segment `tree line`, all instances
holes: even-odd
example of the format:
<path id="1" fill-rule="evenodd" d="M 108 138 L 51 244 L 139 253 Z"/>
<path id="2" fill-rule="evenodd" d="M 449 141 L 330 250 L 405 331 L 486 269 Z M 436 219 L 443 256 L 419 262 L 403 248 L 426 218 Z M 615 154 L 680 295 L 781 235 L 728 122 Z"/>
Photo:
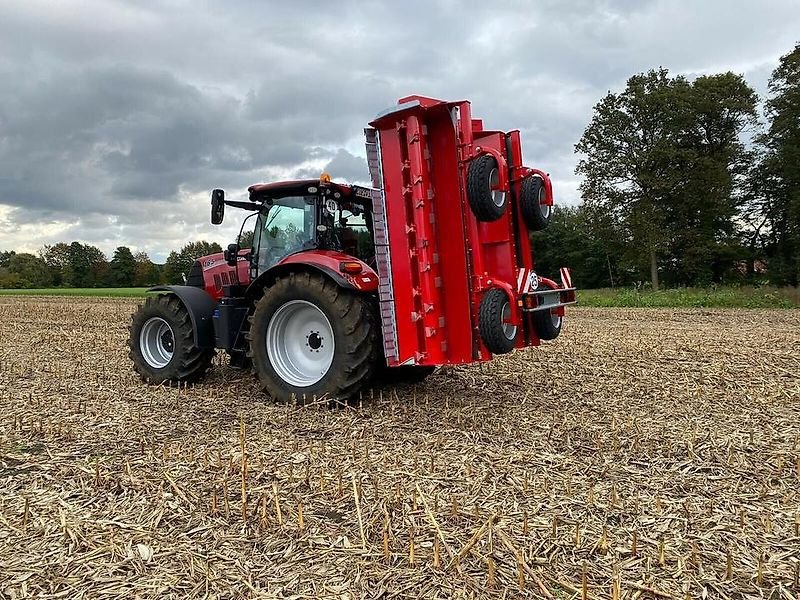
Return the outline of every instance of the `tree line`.
<path id="1" fill-rule="evenodd" d="M 652 287 L 752 282 L 797 286 L 800 281 L 800 44 L 781 58 L 769 81 L 769 95 L 763 106 L 765 124 L 759 118 L 759 98 L 743 77 L 730 72 L 701 76 L 692 81 L 661 68 L 632 76 L 621 93 L 608 93 L 594 108 L 592 118 L 575 148 L 580 155 L 577 171 L 582 177 L 580 206 L 556 208 L 550 228 L 535 236 L 537 268 L 542 272 L 556 272 L 559 265 L 571 266 L 576 284 L 587 289 L 649 282 Z"/>
<path id="2" fill-rule="evenodd" d="M 134 252 L 127 246 L 117 247 L 110 259 L 96 246 L 75 242 L 43 246 L 37 254 L 19 253 L 12 251 L 0 252 L 0 288 L 21 288 L 26 289 L 56 287 L 87 288 L 112 287 L 142 287 L 160 284 L 181 284 L 196 258 L 223 251 L 219 244 L 202 241 L 188 243 L 178 251 L 171 251 L 164 264 L 153 263 L 146 252 Z"/>

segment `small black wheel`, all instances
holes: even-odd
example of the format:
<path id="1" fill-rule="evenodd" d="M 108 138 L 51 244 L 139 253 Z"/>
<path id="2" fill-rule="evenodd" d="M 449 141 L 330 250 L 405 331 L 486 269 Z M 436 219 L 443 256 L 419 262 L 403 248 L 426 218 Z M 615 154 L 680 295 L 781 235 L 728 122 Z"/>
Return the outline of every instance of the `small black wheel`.
<path id="1" fill-rule="evenodd" d="M 172 294 L 149 295 L 133 316 L 129 331 L 129 357 L 133 362 L 134 368 L 146 382 L 154 384 L 167 383 L 174 384 L 197 381 L 206 374 L 215 355 L 215 349 L 199 348 L 195 343 L 191 317 L 179 298 Z"/>
<path id="2" fill-rule="evenodd" d="M 383 366 L 375 380 L 378 385 L 385 384 L 389 385 L 402 384 L 415 384 L 420 383 L 435 371 L 436 367 L 432 366 L 410 366 L 388 367 Z"/>
<path id="3" fill-rule="evenodd" d="M 556 339 L 560 334 L 562 327 L 563 317 L 555 314 L 552 309 L 539 310 L 532 313 L 533 324 L 537 335 L 539 339 L 547 341 Z M 551 290 L 553 288 L 548 284 L 542 284 Z"/>
<path id="4" fill-rule="evenodd" d="M 479 329 L 482 340 L 492 354 L 503 354 L 511 352 L 515 346 L 518 332 L 518 327 L 509 322 L 511 315 L 511 301 L 503 290 L 493 287 L 484 294 L 479 309 Z"/>
<path id="5" fill-rule="evenodd" d="M 477 219 L 484 222 L 496 221 L 504 214 L 507 203 L 507 195 L 505 191 L 495 189 L 499 181 L 499 172 L 497 162 L 491 154 L 483 154 L 472 160 L 469 166 L 467 176 L 467 195 L 470 206 Z"/>
<path id="6" fill-rule="evenodd" d="M 546 192 L 544 181 L 538 175 L 534 175 L 523 180 L 520 189 L 520 204 L 523 218 L 528 228 L 535 231 L 544 230 L 548 225 L 552 215 L 552 205 L 545 204 Z"/>
<path id="7" fill-rule="evenodd" d="M 533 323 L 538 337 L 542 340 L 554 340 L 559 336 L 562 327 L 563 317 L 554 314 L 553 309 L 533 312 Z"/>
<path id="8" fill-rule="evenodd" d="M 344 400 L 352 398 L 371 382 L 377 365 L 378 350 L 378 328 L 374 320 L 375 309 L 370 298 L 341 288 L 325 276 L 297 271 L 275 281 L 256 304 L 247 336 L 254 370 L 264 388 L 274 400 L 284 402 L 292 400 L 302 403 L 315 399 Z"/>

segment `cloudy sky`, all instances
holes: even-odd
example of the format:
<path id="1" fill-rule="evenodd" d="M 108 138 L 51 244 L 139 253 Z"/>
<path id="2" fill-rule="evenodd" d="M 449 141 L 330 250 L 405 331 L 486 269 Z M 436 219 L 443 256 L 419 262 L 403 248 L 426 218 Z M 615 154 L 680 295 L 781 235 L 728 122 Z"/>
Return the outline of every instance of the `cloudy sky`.
<path id="1" fill-rule="evenodd" d="M 620 90 L 629 75 L 660 65 L 689 77 L 728 70 L 744 74 L 762 97 L 775 62 L 800 39 L 799 0 L 703 0 L 540 0 L 499 2 L 460 0 L 385 2 L 346 1 L 202 0 L 1 0 L 0 5 L 0 249 L 35 251 L 43 244 L 76 239 L 97 245 L 109 255 L 118 244 L 146 251 L 157 261 L 186 242 L 202 238 L 227 243 L 240 216 L 233 211 L 222 228 L 209 225 L 209 189 L 223 186 L 231 197 L 242 196 L 250 183 L 331 172 L 336 180 L 367 180 L 361 129 L 375 114 L 411 93 L 473 102 L 473 113 L 495 129 L 521 128 L 526 163 L 551 172 L 560 203 L 578 202 L 573 147 L 591 116 L 592 106 L 609 90 Z"/>

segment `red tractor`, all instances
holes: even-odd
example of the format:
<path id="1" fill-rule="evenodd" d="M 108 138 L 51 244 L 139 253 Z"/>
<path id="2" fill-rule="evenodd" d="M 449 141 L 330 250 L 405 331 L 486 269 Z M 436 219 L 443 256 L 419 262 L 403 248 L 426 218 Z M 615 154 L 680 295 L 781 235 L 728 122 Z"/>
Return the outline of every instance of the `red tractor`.
<path id="1" fill-rule="evenodd" d="M 559 282 L 535 274 L 529 232 L 547 227 L 554 199 L 548 174 L 523 166 L 519 131 L 503 132 L 484 129 L 482 121 L 472 118 L 469 101 L 449 102 L 411 95 L 377 117 L 365 131 L 372 188 L 334 183 L 327 177 L 250 186 L 248 201 L 226 200 L 223 190 L 212 191 L 212 223 L 222 223 L 225 205 L 250 211 L 255 223 L 252 248 L 231 244 L 225 252 L 196 260 L 184 286 L 158 286 L 134 315 L 130 329 L 130 357 L 141 376 L 150 383 L 194 382 L 206 373 L 218 348 L 228 352 L 232 367 L 252 367 L 266 391 L 277 400 L 346 399 L 357 395 L 375 379 L 421 381 L 438 366 L 474 363 L 559 336 L 566 305 L 576 302 L 568 268 L 562 268 Z"/>

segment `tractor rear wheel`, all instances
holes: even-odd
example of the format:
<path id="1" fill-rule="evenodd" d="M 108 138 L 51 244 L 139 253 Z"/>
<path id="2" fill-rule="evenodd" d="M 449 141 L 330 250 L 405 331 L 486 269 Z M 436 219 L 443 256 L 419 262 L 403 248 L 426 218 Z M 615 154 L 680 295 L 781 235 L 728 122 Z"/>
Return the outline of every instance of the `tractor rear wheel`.
<path id="1" fill-rule="evenodd" d="M 503 290 L 496 288 L 491 288 L 483 295 L 479 309 L 479 329 L 482 340 L 489 351 L 493 354 L 503 354 L 511 352 L 516 344 L 518 328 L 509 322 L 511 315 L 511 309 L 510 300 Z"/>
<path id="2" fill-rule="evenodd" d="M 520 205 L 523 218 L 528 228 L 535 231 L 539 231 L 544 229 L 548 226 L 552 213 L 552 206 L 545 203 L 546 193 L 544 182 L 540 176 L 532 176 L 523 180 L 520 189 Z"/>
<path id="3" fill-rule="evenodd" d="M 499 182 L 499 169 L 496 159 L 489 154 L 483 154 L 472 160 L 469 166 L 467 174 L 467 195 L 470 206 L 477 219 L 484 222 L 496 221 L 504 214 L 507 203 L 507 195 L 505 191 L 496 189 Z"/>
<path id="4" fill-rule="evenodd" d="M 134 368 L 146 382 L 154 384 L 167 383 L 174 384 L 197 381 L 206 374 L 215 355 L 215 350 L 200 348 L 195 344 L 191 317 L 181 301 L 173 294 L 149 295 L 133 316 L 129 331 L 129 357 L 133 362 Z"/>
<path id="5" fill-rule="evenodd" d="M 378 346 L 377 328 L 374 321 L 374 311 L 369 298 L 342 288 L 324 276 L 299 271 L 277 280 L 256 304 L 248 336 L 253 367 L 264 389 L 277 401 L 296 401 L 303 403 L 316 399 L 345 400 L 355 396 L 370 382 L 377 366 Z"/>

